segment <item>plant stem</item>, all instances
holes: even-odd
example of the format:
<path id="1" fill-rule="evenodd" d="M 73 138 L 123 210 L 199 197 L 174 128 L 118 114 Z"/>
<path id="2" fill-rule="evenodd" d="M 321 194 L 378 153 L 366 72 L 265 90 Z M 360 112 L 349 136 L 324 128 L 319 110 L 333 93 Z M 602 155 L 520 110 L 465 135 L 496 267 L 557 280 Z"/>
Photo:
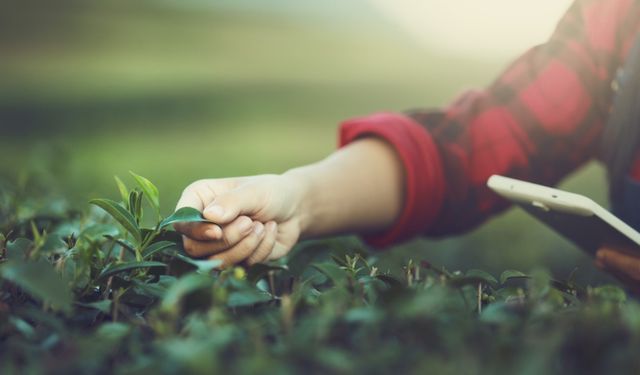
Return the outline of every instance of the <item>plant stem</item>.
<path id="1" fill-rule="evenodd" d="M 482 283 L 478 283 L 477 295 L 477 299 L 478 313 L 479 315 L 482 311 Z"/>

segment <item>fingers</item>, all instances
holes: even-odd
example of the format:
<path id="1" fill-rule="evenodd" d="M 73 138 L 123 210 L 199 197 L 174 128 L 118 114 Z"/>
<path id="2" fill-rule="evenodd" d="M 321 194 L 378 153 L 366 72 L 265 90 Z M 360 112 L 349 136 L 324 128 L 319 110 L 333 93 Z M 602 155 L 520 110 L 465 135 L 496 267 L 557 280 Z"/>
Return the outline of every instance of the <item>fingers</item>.
<path id="1" fill-rule="evenodd" d="M 176 231 L 181 233 L 191 239 L 201 241 L 209 241 L 221 239 L 223 235 L 223 232 L 221 227 L 215 224 L 209 223 L 192 223 L 180 222 L 173 225 Z"/>
<path id="2" fill-rule="evenodd" d="M 200 211 L 202 211 L 206 205 L 212 201 L 215 197 L 213 190 L 207 186 L 204 180 L 200 180 L 193 183 L 185 188 L 176 206 L 176 210 L 183 207 L 192 207 Z M 203 241 L 210 240 L 220 239 L 222 232 L 221 228 L 215 224 L 192 223 L 175 223 L 174 228 L 191 239 Z"/>
<path id="3" fill-rule="evenodd" d="M 194 257 L 201 257 L 224 251 L 232 247 L 237 244 L 251 233 L 254 227 L 258 222 L 254 223 L 248 216 L 241 216 L 223 228 L 220 236 L 216 240 L 202 241 L 197 240 L 188 236 L 183 236 L 183 243 L 185 252 Z M 262 222 L 259 226 L 263 227 Z"/>
<path id="4" fill-rule="evenodd" d="M 259 222 L 255 222 L 251 233 L 244 238 L 237 244 L 226 251 L 213 255 L 208 259 L 215 260 L 222 260 L 222 268 L 228 267 L 244 260 L 251 255 L 261 244 L 265 236 L 265 226 Z"/>
<path id="5" fill-rule="evenodd" d="M 266 261 L 276 260 L 284 256 L 289 252 L 290 248 L 287 247 L 281 244 L 276 243 L 273 249 L 266 259 Z"/>
<path id="6" fill-rule="evenodd" d="M 206 205 L 210 203 L 215 197 L 214 191 L 207 186 L 203 179 L 193 183 L 186 188 L 184 190 L 176 206 L 176 210 L 183 207 L 193 207 L 200 211 L 204 209 Z"/>
<path id="7" fill-rule="evenodd" d="M 248 215 L 253 214 L 262 208 L 261 202 L 265 201 L 261 198 L 264 193 L 264 189 L 257 189 L 251 186 L 245 186 L 240 188 L 226 192 L 215 197 L 212 203 L 204 208 L 203 215 L 205 218 L 216 223 L 225 224 L 231 221 L 239 215 Z"/>
<path id="8" fill-rule="evenodd" d="M 264 237 L 258 246 L 253 252 L 246 260 L 247 265 L 253 265 L 265 261 L 271 253 L 276 243 L 277 233 L 277 224 L 272 221 L 265 224 L 265 235 Z"/>
<path id="9" fill-rule="evenodd" d="M 640 258 L 628 254 L 624 252 L 606 248 L 602 248 L 596 254 L 596 264 L 601 268 L 613 271 L 615 273 L 619 273 L 635 281 L 640 281 Z"/>

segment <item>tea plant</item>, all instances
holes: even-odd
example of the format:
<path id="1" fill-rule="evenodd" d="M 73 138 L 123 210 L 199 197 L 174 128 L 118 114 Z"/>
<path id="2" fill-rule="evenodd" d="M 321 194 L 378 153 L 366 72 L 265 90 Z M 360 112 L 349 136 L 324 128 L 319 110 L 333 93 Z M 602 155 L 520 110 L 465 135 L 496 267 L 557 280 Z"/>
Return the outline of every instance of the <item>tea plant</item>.
<path id="1" fill-rule="evenodd" d="M 199 212 L 186 207 L 162 219 L 158 189 L 144 177 L 132 174 L 135 187 L 130 189 L 117 178 L 120 201 L 93 199 L 93 210 L 85 214 L 68 209 L 59 201 L 43 201 L 22 195 L 19 189 L 4 187 L 0 193 L 0 373 L 268 373 L 451 373 L 462 374 L 507 373 L 561 373 L 636 372 L 640 367 L 640 305 L 616 286 L 582 287 L 571 281 L 554 280 L 544 270 L 528 274 L 508 269 L 497 278 L 481 270 L 451 272 L 424 261 L 410 261 L 395 274 L 379 271 L 374 259 L 361 250 L 336 249 L 326 242 L 304 242 L 283 262 L 219 270 L 219 262 L 187 257 L 181 247 L 180 237 L 170 228 L 177 221 L 204 221 Z"/>

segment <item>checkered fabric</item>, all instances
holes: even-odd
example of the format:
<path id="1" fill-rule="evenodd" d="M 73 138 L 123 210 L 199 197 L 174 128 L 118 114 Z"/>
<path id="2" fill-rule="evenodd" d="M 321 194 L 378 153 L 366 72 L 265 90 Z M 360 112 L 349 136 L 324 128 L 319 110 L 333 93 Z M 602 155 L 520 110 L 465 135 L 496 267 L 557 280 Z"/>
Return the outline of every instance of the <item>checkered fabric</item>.
<path id="1" fill-rule="evenodd" d="M 376 247 L 386 247 L 418 235 L 439 236 L 459 233 L 472 229 L 491 216 L 507 208 L 509 203 L 486 188 L 486 181 L 493 173 L 554 186 L 565 176 L 592 158 L 599 158 L 603 128 L 609 114 L 615 87 L 612 83 L 618 69 L 623 63 L 640 25 L 640 2 L 629 0 L 578 0 L 570 8 L 547 43 L 532 48 L 514 62 L 486 90 L 465 92 L 446 108 L 433 110 L 416 110 L 405 114 L 381 113 L 345 121 L 340 128 L 340 147 L 364 136 L 376 136 L 384 138 L 395 148 L 405 167 L 406 189 L 404 210 L 393 226 L 384 232 L 367 236 L 365 240 Z M 631 170 L 640 172 L 640 162 Z"/>

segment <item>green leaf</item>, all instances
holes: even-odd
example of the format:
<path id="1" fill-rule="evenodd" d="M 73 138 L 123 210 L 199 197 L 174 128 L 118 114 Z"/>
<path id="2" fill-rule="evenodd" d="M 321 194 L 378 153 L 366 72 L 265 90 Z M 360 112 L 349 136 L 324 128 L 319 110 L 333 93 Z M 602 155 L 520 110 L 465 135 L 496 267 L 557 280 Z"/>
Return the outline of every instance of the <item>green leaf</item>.
<path id="1" fill-rule="evenodd" d="M 326 276 L 331 280 L 334 285 L 339 286 L 346 282 L 347 278 L 346 272 L 334 263 L 322 263 L 320 264 L 312 264 L 311 266 Z"/>
<path id="2" fill-rule="evenodd" d="M 80 232 L 79 238 L 84 238 L 92 242 L 102 240 L 106 235 L 115 236 L 119 233 L 118 227 L 112 224 L 94 224 L 89 226 Z"/>
<path id="3" fill-rule="evenodd" d="M 340 266 L 343 267 L 349 268 L 350 265 L 347 262 L 345 258 L 342 258 L 337 256 L 333 254 L 330 254 L 330 256 L 335 263 Z"/>
<path id="4" fill-rule="evenodd" d="M 386 284 L 392 287 L 402 287 L 402 282 L 396 278 L 390 275 L 385 274 L 381 274 L 379 275 L 375 275 L 376 279 L 383 281 Z"/>
<path id="5" fill-rule="evenodd" d="M 63 238 L 59 235 L 53 233 L 51 234 L 47 234 L 45 239 L 40 249 L 41 252 L 48 253 L 60 252 L 67 249 L 67 244 L 65 243 Z"/>
<path id="6" fill-rule="evenodd" d="M 508 280 L 515 277 L 527 277 L 525 276 L 527 275 L 522 272 L 515 270 L 505 270 L 500 276 L 500 284 L 503 284 Z"/>
<path id="7" fill-rule="evenodd" d="M 374 323 L 379 321 L 383 316 L 381 312 L 377 309 L 373 307 L 360 307 L 349 310 L 345 313 L 344 317 L 345 321 L 349 322 L 366 323 Z"/>
<path id="8" fill-rule="evenodd" d="M 473 269 L 466 272 L 465 277 L 473 278 L 477 278 L 490 285 L 495 288 L 498 284 L 498 281 L 496 280 L 494 276 L 485 271 L 477 269 Z"/>
<path id="9" fill-rule="evenodd" d="M 257 263 L 247 269 L 247 279 L 250 283 L 254 284 L 264 277 L 269 274 L 270 271 L 274 271 L 272 272 L 287 270 L 287 268 L 282 266 L 265 264 L 263 263 Z"/>
<path id="10" fill-rule="evenodd" d="M 599 298 L 603 300 L 617 303 L 621 303 L 626 302 L 627 296 L 624 290 L 614 285 L 603 285 L 593 289 L 593 294 Z"/>
<path id="11" fill-rule="evenodd" d="M 173 214 L 161 221 L 158 228 L 163 228 L 169 225 L 180 222 L 201 222 L 212 223 L 203 217 L 200 211 L 192 207 L 182 207 L 173 213 Z"/>
<path id="12" fill-rule="evenodd" d="M 117 186 L 121 196 L 122 202 L 127 205 L 129 194 L 128 190 L 126 186 L 118 176 L 114 176 Z"/>
<path id="13" fill-rule="evenodd" d="M 128 211 L 132 214 L 136 221 L 136 224 L 139 224 L 142 218 L 142 209 L 141 205 L 143 193 L 137 189 L 135 189 L 130 192 L 129 199 L 129 209 Z"/>
<path id="14" fill-rule="evenodd" d="M 79 306 L 80 306 L 97 310 L 105 314 L 109 314 L 111 310 L 112 302 L 111 300 L 103 300 L 95 302 L 87 303 L 76 302 L 75 304 Z"/>
<path id="15" fill-rule="evenodd" d="M 175 283 L 177 279 L 175 276 L 165 275 L 160 275 L 157 282 L 150 283 L 136 279 L 131 280 L 135 286 L 136 292 L 142 294 L 160 299 L 164 298 L 166 294 L 169 287 Z"/>
<path id="16" fill-rule="evenodd" d="M 262 291 L 251 289 L 233 292 L 229 296 L 227 301 L 227 305 L 231 307 L 250 306 L 259 303 L 270 301 L 272 298 L 270 294 Z"/>
<path id="17" fill-rule="evenodd" d="M 175 258 L 177 258 L 183 261 L 196 267 L 199 273 L 209 274 L 213 270 L 217 268 L 222 264 L 222 260 L 199 260 L 188 257 L 180 254 L 176 254 Z"/>
<path id="18" fill-rule="evenodd" d="M 17 285 L 27 293 L 39 300 L 50 304 L 54 309 L 68 312 L 71 310 L 72 296 L 68 286 L 50 264 L 44 261 L 32 262 L 22 262 L 8 261 L 0 266 L 0 277 L 1 277 Z"/>
<path id="19" fill-rule="evenodd" d="M 150 257 L 156 253 L 160 252 L 168 248 L 176 245 L 175 243 L 167 241 L 160 241 L 152 244 L 143 250 L 142 254 L 143 258 L 147 258 Z"/>
<path id="20" fill-rule="evenodd" d="M 136 181 L 138 185 L 142 190 L 147 198 L 149 202 L 155 210 L 159 212 L 159 206 L 160 208 L 159 199 L 159 191 L 157 187 L 146 178 L 136 174 L 131 171 L 129 173 L 133 176 Z"/>
<path id="21" fill-rule="evenodd" d="M 518 317 L 511 310 L 508 304 L 501 302 L 494 302 L 485 307 L 482 312 L 480 316 L 480 320 L 485 323 L 500 325 L 510 324 L 514 323 L 518 321 Z"/>
<path id="22" fill-rule="evenodd" d="M 130 243 L 124 240 L 116 238 L 116 237 L 109 235 L 104 235 L 104 237 L 115 242 L 125 249 L 129 251 L 132 255 L 136 256 L 136 251 L 134 246 Z"/>
<path id="23" fill-rule="evenodd" d="M 34 328 L 29 323 L 24 320 L 17 317 L 9 317 L 9 321 L 15 329 L 19 332 L 26 338 L 31 339 L 36 336 L 36 332 Z"/>
<path id="24" fill-rule="evenodd" d="M 213 281 L 211 277 L 205 275 L 194 273 L 190 273 L 178 279 L 175 283 L 173 283 L 165 295 L 161 303 L 161 309 L 172 311 L 176 309 L 183 297 L 199 289 L 210 287 Z"/>
<path id="25" fill-rule="evenodd" d="M 135 208 L 136 206 L 135 217 L 140 221 L 142 220 L 143 212 L 142 201 L 144 193 L 139 191 L 136 197 L 136 203 Z"/>
<path id="26" fill-rule="evenodd" d="M 112 265 L 106 268 L 102 271 L 98 277 L 98 279 L 103 279 L 110 276 L 123 272 L 130 271 L 135 269 L 148 268 L 156 268 L 160 267 L 164 268 L 168 266 L 164 263 L 153 261 L 145 261 L 141 262 L 134 261 L 130 262 L 122 263 L 116 265 Z"/>
<path id="27" fill-rule="evenodd" d="M 110 342 L 118 342 L 131 332 L 132 327 L 126 324 L 118 322 L 108 322 L 101 325 L 96 331 L 96 335 L 100 340 Z"/>
<path id="28" fill-rule="evenodd" d="M 460 288 L 469 285 L 477 286 L 477 284 L 482 283 L 493 286 L 497 285 L 492 283 L 489 279 L 480 276 L 472 275 L 470 276 L 455 276 L 447 281 L 447 285 Z"/>
<path id="29" fill-rule="evenodd" d="M 141 240 L 141 233 L 134 217 L 129 212 L 116 202 L 108 199 L 92 199 L 89 203 L 97 206 L 103 209 L 119 223 L 134 237 L 136 244 L 140 244 Z"/>
<path id="30" fill-rule="evenodd" d="M 12 241 L 6 243 L 6 255 L 8 260 L 18 260 L 25 259 L 26 255 L 32 250 L 34 245 L 32 241 L 25 238 L 17 238 L 16 240 Z"/>

